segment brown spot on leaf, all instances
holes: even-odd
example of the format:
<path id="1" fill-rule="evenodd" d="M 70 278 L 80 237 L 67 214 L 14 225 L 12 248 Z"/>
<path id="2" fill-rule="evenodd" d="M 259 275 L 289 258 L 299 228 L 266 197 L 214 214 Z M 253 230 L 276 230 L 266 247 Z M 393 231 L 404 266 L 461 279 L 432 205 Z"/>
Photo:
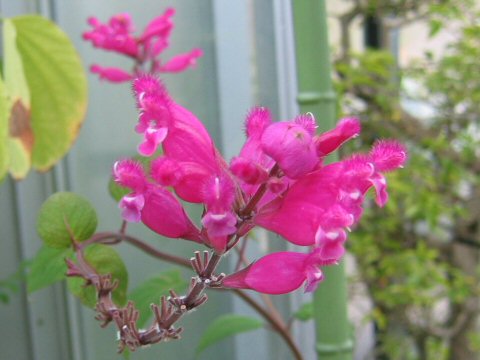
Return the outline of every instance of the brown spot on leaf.
<path id="1" fill-rule="evenodd" d="M 18 99 L 13 105 L 11 111 L 9 122 L 9 132 L 11 137 L 14 137 L 19 139 L 26 150 L 31 154 L 34 142 L 34 136 L 33 131 L 31 125 L 31 113 L 30 109 L 23 104 L 21 99 Z"/>

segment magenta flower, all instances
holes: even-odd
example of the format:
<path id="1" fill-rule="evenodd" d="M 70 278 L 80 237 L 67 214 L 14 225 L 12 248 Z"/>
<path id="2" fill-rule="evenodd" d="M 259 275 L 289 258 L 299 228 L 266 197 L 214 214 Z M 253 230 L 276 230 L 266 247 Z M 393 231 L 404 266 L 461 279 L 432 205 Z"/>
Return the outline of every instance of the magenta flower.
<path id="1" fill-rule="evenodd" d="M 307 115 L 303 115 L 290 122 L 279 122 L 269 125 L 262 134 L 261 141 L 262 150 L 276 162 L 287 176 L 294 179 L 306 174 L 314 169 L 319 162 L 313 140 L 314 134 L 316 128 L 313 116 Z"/>
<path id="2" fill-rule="evenodd" d="M 114 178 L 121 185 L 133 190 L 121 200 L 122 216 L 129 221 L 140 221 L 159 234 L 174 238 L 182 238 L 202 243 L 220 254 L 227 252 L 255 226 L 261 226 L 280 235 L 293 244 L 310 247 L 310 253 L 284 252 L 269 254 L 243 269 L 226 277 L 223 283 L 225 287 L 252 289 L 261 292 L 275 294 L 290 292 L 305 284 L 306 291 L 313 291 L 323 278 L 321 267 L 336 264 L 344 254 L 347 233 L 361 218 L 366 193 L 373 187 L 377 204 L 382 207 L 388 199 L 385 173 L 403 166 L 406 160 L 405 147 L 394 140 L 377 141 L 369 154 L 358 154 L 328 165 L 323 165 L 323 158 L 340 147 L 343 143 L 359 134 L 361 125 L 356 118 L 342 119 L 335 128 L 320 135 L 315 134 L 315 120 L 311 114 L 301 115 L 291 121 L 273 122 L 268 109 L 256 108 L 247 115 L 246 126 L 247 139 L 239 155 L 232 159 L 229 166 L 220 154 L 204 125 L 190 112 L 172 99 L 163 85 L 154 76 L 142 75 L 134 81 L 133 87 L 140 114 L 135 130 L 144 136 L 138 150 L 141 155 L 151 157 L 161 148 L 163 154 L 153 159 L 148 173 L 135 161 L 123 160 L 114 167 Z M 199 229 L 191 221 L 178 199 L 171 191 L 184 201 L 201 204 L 203 208 Z M 161 27 L 161 21 L 151 27 L 168 33 L 168 27 Z"/>
<path id="3" fill-rule="evenodd" d="M 122 160 L 115 163 L 113 173 L 113 177 L 116 182 L 122 186 L 131 189 L 132 193 L 125 195 L 121 200 L 119 205 L 122 210 L 122 217 L 126 220 L 132 222 L 137 222 L 142 221 L 145 225 L 158 234 L 172 238 L 181 238 L 198 242 L 202 242 L 202 238 L 199 231 L 189 218 L 180 202 L 175 197 L 172 193 L 159 185 L 152 183 L 148 180 L 140 163 L 132 160 Z"/>
<path id="4" fill-rule="evenodd" d="M 394 141 L 377 142 L 370 155 L 358 156 L 320 168 L 304 176 L 293 184 L 283 197 L 279 197 L 261 208 L 253 220 L 256 224 L 281 235 L 294 244 L 305 246 L 318 245 L 328 237 L 344 238 L 344 229 L 348 228 L 358 222 L 362 213 L 362 203 L 366 192 L 373 186 L 376 191 L 376 199 L 378 206 L 383 206 L 387 200 L 386 181 L 381 171 L 390 171 L 403 165 L 406 159 L 406 152 L 403 146 Z"/>
<path id="5" fill-rule="evenodd" d="M 261 293 L 272 294 L 282 294 L 291 292 L 297 289 L 305 282 L 305 292 L 313 292 L 324 278 L 320 267 L 333 264 L 337 262 L 339 258 L 324 258 L 319 251 L 315 250 L 309 254 L 294 252 L 280 252 L 267 255 L 263 257 L 246 268 L 240 271 L 226 277 L 223 281 L 223 286 L 229 288 L 251 289 Z"/>
<path id="6" fill-rule="evenodd" d="M 164 50 L 168 49 L 170 36 L 174 25 L 171 19 L 175 12 L 173 8 L 169 8 L 161 15 L 155 18 L 149 23 L 140 36 L 135 36 L 133 23 L 129 14 L 125 13 L 113 16 L 106 24 L 102 23 L 95 17 L 90 17 L 87 22 L 93 29 L 83 33 L 83 39 L 92 42 L 94 47 L 128 56 L 135 61 L 132 72 L 126 71 L 122 69 L 113 67 L 105 67 L 95 64 L 91 66 L 92 73 L 97 73 L 101 79 L 116 83 L 130 81 L 136 76 L 147 72 L 156 73 L 175 73 L 183 71 L 196 65 L 197 59 L 203 55 L 202 49 L 196 48 L 187 53 L 177 55 L 164 63 L 160 57 Z"/>

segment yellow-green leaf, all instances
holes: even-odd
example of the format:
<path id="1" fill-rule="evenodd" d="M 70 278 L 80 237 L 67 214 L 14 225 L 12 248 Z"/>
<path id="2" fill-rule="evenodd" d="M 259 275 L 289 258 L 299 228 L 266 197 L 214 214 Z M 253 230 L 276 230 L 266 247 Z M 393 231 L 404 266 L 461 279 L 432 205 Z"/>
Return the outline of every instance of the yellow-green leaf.
<path id="1" fill-rule="evenodd" d="M 24 120 L 21 125 L 31 125 L 33 140 L 33 146 L 31 156 L 32 165 L 35 169 L 43 171 L 47 170 L 59 160 L 68 151 L 76 137 L 85 116 L 87 101 L 87 86 L 85 72 L 79 57 L 69 38 L 60 28 L 50 21 L 40 16 L 34 15 L 27 15 L 6 20 L 7 24 L 13 24 L 16 31 L 16 44 L 27 83 L 30 96 L 31 110 L 28 114 L 28 121 Z M 5 80 L 9 76 L 5 66 Z M 21 105 L 30 105 L 27 101 Z"/>
<path id="2" fill-rule="evenodd" d="M 0 183 L 8 171 L 8 169 L 10 160 L 8 146 L 8 108 L 6 94 L 4 84 L 0 77 Z"/>
<path id="3" fill-rule="evenodd" d="M 7 131 L 5 146 L 5 156 L 8 160 L 8 165 L 10 168 L 10 172 L 14 178 L 19 179 L 25 177 L 30 168 L 34 137 L 31 124 L 30 97 L 30 93 L 24 71 L 22 59 L 17 47 L 17 34 L 15 26 L 11 20 L 5 19 L 3 23 L 3 40 L 4 46 L 3 50 L 4 54 L 3 70 L 5 82 L 5 91 L 1 94 L 5 104 Z"/>

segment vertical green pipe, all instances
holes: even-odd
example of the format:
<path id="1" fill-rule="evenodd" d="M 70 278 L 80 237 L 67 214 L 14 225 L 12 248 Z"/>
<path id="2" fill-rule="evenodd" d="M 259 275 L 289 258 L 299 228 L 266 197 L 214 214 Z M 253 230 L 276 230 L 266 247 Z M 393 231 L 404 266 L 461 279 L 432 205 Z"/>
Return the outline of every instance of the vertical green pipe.
<path id="1" fill-rule="evenodd" d="M 327 25 L 327 18 L 325 0 L 292 0 L 293 10 L 298 85 L 299 93 L 297 98 L 301 112 L 311 112 L 317 120 L 320 132 L 334 127 L 336 120 L 336 97 L 332 86 Z M 342 261 L 341 265 L 324 268 L 325 280 L 319 287 L 314 296 L 314 302 L 316 330 L 316 348 L 319 360 L 347 360 L 352 359 L 352 347 L 351 330 L 347 315 L 347 298 L 345 269 Z"/>

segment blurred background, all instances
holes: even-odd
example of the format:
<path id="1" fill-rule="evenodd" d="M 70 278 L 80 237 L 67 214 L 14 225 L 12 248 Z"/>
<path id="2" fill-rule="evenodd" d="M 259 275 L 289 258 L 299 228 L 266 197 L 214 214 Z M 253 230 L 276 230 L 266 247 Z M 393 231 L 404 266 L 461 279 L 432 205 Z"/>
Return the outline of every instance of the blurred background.
<path id="1" fill-rule="evenodd" d="M 334 79 L 338 102 L 338 117 L 350 115 L 360 116 L 364 132 L 344 153 L 369 147 L 377 137 L 394 137 L 406 143 L 411 157 L 405 169 L 388 177 L 390 201 L 384 210 L 369 202 L 360 225 L 349 236 L 347 266 L 349 281 L 349 312 L 355 346 L 354 359 L 479 359 L 480 350 L 478 286 L 480 236 L 479 129 L 480 99 L 480 27 L 476 0 L 326 0 Z M 130 12 L 139 32 L 150 20 L 171 5 L 177 9 L 169 54 L 178 54 L 200 46 L 204 52 L 195 69 L 163 78 L 174 99 L 203 120 L 226 159 L 237 153 L 243 142 L 243 120 L 252 105 L 269 106 L 276 120 L 288 120 L 298 113 L 291 1 L 245 0 L 133 0 L 105 1 L 83 0 L 0 0 L 0 12 L 5 17 L 37 12 L 55 21 L 72 39 L 86 67 L 94 62 L 128 68 L 129 64 L 116 55 L 97 50 L 80 38 L 87 28 L 86 19 L 93 14 L 103 22 L 116 13 Z M 119 213 L 107 190 L 112 164 L 119 158 L 132 156 L 140 139 L 132 132 L 138 116 L 129 85 L 112 85 L 89 74 L 89 101 L 87 118 L 71 153 L 48 174 L 32 173 L 19 183 L 7 178 L 0 186 L 0 349 L 0 359 L 61 359 L 90 360 L 117 359 L 114 328 L 100 329 L 91 310 L 83 307 L 66 292 L 64 283 L 27 295 L 19 267 L 35 255 L 41 244 L 35 229 L 36 215 L 43 201 L 54 191 L 71 190 L 88 198 L 98 211 L 100 231 L 119 228 Z M 223 313 L 254 314 L 245 304 L 229 295 L 212 293 L 206 305 L 181 321 L 186 330 L 181 341 L 158 345 L 132 354 L 131 359 L 191 359 L 206 322 Z M 291 359 L 289 351 L 276 335 L 262 329 L 214 345 L 203 352 L 198 359 Z M 148 276 L 171 267 L 122 244 L 119 249 L 129 271 L 129 286 L 133 288 Z M 132 232 L 164 250 L 190 257 L 194 246 L 162 239 L 140 226 L 131 225 Z M 295 337 L 309 360 L 316 358 L 312 320 L 294 323 Z M 251 258 L 267 249 L 284 249 L 284 242 L 260 232 L 249 250 Z M 284 314 L 293 313 L 310 298 L 299 293 L 274 299 Z"/>

